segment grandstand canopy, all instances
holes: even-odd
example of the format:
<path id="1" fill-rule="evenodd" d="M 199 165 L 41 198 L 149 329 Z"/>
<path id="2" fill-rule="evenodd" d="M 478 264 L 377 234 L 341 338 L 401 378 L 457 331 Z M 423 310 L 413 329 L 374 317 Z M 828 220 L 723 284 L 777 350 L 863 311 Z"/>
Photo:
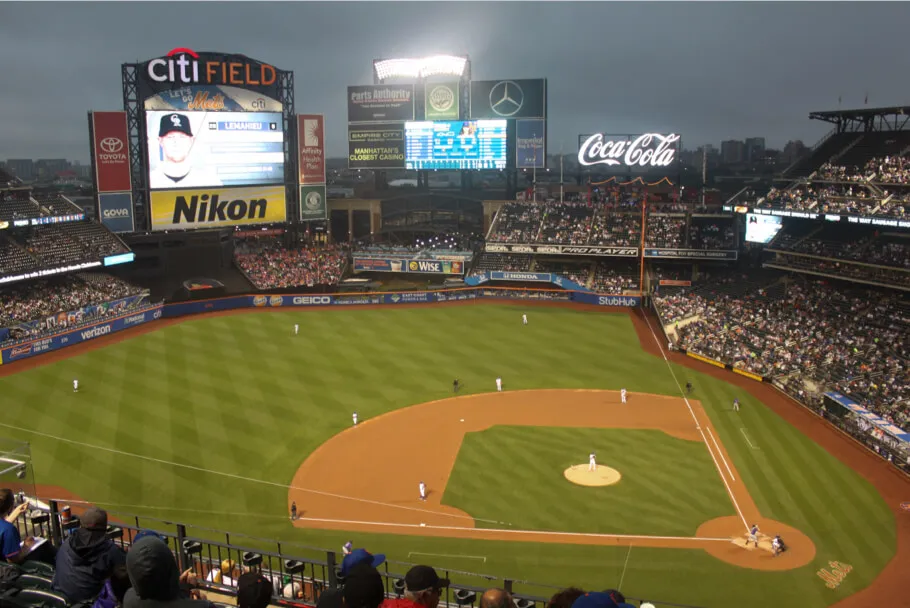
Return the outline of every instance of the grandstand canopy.
<path id="1" fill-rule="evenodd" d="M 849 131 L 895 131 L 904 130 L 910 121 L 910 106 L 893 106 L 895 107 L 866 108 L 846 110 L 811 112 L 809 119 L 820 120 L 834 124 L 838 126 L 838 132 Z"/>

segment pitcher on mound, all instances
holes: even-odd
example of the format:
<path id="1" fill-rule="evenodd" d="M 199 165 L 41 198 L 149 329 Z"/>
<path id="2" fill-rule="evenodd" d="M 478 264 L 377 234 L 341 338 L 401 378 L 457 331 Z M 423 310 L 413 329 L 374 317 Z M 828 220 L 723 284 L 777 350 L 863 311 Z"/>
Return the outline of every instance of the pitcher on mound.
<path id="1" fill-rule="evenodd" d="M 587 471 L 592 472 L 596 471 L 596 462 L 595 453 L 591 453 L 589 456 L 589 467 Z"/>

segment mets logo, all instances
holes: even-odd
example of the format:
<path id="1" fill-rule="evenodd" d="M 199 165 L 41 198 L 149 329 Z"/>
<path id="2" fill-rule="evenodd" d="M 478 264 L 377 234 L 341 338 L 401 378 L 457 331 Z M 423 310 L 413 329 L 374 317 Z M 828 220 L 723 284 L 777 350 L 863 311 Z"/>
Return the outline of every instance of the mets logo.
<path id="1" fill-rule="evenodd" d="M 262 307 L 266 305 L 267 301 L 267 297 L 263 295 L 259 295 L 254 297 L 253 302 L 254 306 L 258 307 Z"/>
<path id="2" fill-rule="evenodd" d="M 272 296 L 269 300 L 269 305 L 275 307 L 279 307 L 283 305 L 283 297 L 281 296 Z"/>
<path id="3" fill-rule="evenodd" d="M 441 85 L 432 89 L 427 96 L 427 100 L 432 109 L 438 112 L 446 112 L 453 108 L 456 99 L 455 94 L 450 86 L 446 85 Z"/>

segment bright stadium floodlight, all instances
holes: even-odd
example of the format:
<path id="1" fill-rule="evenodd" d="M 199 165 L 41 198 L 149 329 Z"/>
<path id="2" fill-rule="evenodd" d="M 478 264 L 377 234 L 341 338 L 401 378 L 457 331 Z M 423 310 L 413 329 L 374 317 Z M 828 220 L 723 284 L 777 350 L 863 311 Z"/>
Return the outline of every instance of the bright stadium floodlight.
<path id="1" fill-rule="evenodd" d="M 381 60 L 374 61 L 374 70 L 378 80 L 385 80 L 389 78 L 423 78 L 440 75 L 448 75 L 461 77 L 464 73 L 468 58 L 448 55 L 438 55 L 424 58 L 408 58 Z"/>

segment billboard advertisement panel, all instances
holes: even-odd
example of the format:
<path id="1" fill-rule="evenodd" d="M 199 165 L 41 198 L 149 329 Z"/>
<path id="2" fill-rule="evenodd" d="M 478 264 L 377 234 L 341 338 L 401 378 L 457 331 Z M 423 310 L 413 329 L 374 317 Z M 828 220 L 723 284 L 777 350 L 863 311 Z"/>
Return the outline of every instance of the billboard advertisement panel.
<path id="1" fill-rule="evenodd" d="M 422 121 L 405 123 L 405 164 L 407 169 L 426 170 L 441 169 L 469 170 L 482 169 L 502 169 L 506 168 L 507 136 L 507 120 L 478 120 L 476 121 Z"/>
<path id="2" fill-rule="evenodd" d="M 327 219 L 327 206 L 326 187 L 323 183 L 319 185 L 301 185 L 299 198 L 300 202 L 300 219 L 304 221 L 315 220 L 323 220 Z"/>
<path id="3" fill-rule="evenodd" d="M 135 232 L 132 196 L 132 192 L 122 192 L 120 193 L 98 193 L 98 215 L 103 225 L 111 231 L 117 233 Z"/>
<path id="4" fill-rule="evenodd" d="M 516 169 L 541 169 L 546 167 L 546 119 L 521 119 L 516 121 Z"/>
<path id="5" fill-rule="evenodd" d="M 348 123 L 369 122 L 402 122 L 414 119 L 415 110 L 414 87 L 411 83 L 398 85 L 375 85 L 349 86 L 347 90 L 348 118 Z"/>
<path id="6" fill-rule="evenodd" d="M 426 120 L 457 120 L 460 116 L 460 87 L 458 81 L 439 83 L 426 83 L 425 88 L 424 102 Z"/>
<path id="7" fill-rule="evenodd" d="M 470 119 L 526 118 L 546 118 L 547 79 L 523 79 L 521 80 L 506 80 L 472 81 L 470 85 Z"/>
<path id="8" fill-rule="evenodd" d="M 97 192 L 119 192 L 128 191 L 132 189 L 130 171 L 127 118 L 126 112 L 119 111 L 115 112 L 92 112 L 93 153 L 96 175 Z"/>
<path id="9" fill-rule="evenodd" d="M 371 271 L 376 272 L 390 272 L 459 275 L 464 274 L 465 266 L 463 262 L 457 261 L 425 260 L 412 260 L 388 258 L 362 258 L 354 257 L 353 262 L 353 268 L 355 272 Z"/>
<path id="10" fill-rule="evenodd" d="M 175 188 L 212 188 L 229 186 L 275 184 L 284 182 L 283 123 L 281 113 L 261 112 L 180 112 L 146 111 L 146 122 L 149 169 L 149 185 L 151 190 Z"/>
<path id="11" fill-rule="evenodd" d="M 324 115 L 309 114 L 297 116 L 298 135 L 299 161 L 299 184 L 303 185 L 316 184 L 326 184 L 325 163 Z"/>
<path id="12" fill-rule="evenodd" d="M 282 104 L 278 101 L 257 92 L 230 86 L 200 85 L 186 85 L 154 95 L 144 100 L 143 104 L 144 110 L 174 111 L 282 112 Z"/>
<path id="13" fill-rule="evenodd" d="M 637 135 L 611 135 L 599 133 L 590 135 L 579 135 L 578 161 L 581 166 L 598 168 L 602 170 L 620 172 L 644 172 L 656 170 L 663 170 L 669 173 L 677 170 L 680 144 L 680 136 L 676 134 L 649 133 Z"/>
<path id="14" fill-rule="evenodd" d="M 177 47 L 164 55 L 139 64 L 138 75 L 140 97 L 146 98 L 154 94 L 187 86 L 225 86 L 238 87 L 258 92 L 273 98 L 279 98 L 279 87 L 278 70 L 273 66 L 243 55 L 203 51 L 197 52 L 187 47 Z"/>
<path id="15" fill-rule="evenodd" d="M 349 161 L 348 165 L 350 169 L 405 169 L 405 139 L 403 123 L 382 123 L 370 125 L 349 125 L 348 129 L 349 147 Z"/>
<path id="16" fill-rule="evenodd" d="M 151 192 L 151 226 L 154 231 L 226 227 L 244 225 L 286 222 L 286 199 L 284 186 L 272 186 L 270 187 L 238 188 L 219 188 L 203 190 L 176 190 Z"/>

